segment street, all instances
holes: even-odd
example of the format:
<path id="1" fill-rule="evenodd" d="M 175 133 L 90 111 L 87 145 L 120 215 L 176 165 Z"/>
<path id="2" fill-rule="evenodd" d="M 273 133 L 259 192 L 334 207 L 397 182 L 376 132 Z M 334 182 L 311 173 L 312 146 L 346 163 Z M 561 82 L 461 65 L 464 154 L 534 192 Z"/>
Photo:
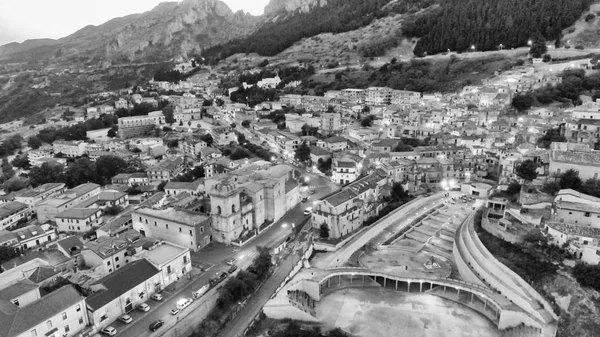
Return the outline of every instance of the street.
<path id="1" fill-rule="evenodd" d="M 340 188 L 326 178 L 312 174 L 304 174 L 309 177 L 311 185 L 315 186 L 315 193 L 310 196 L 309 200 L 300 203 L 267 229 L 255 238 L 241 247 L 229 246 L 217 243 L 212 243 L 198 252 L 191 252 L 192 266 L 202 266 L 207 269 L 199 275 L 198 270 L 194 268 L 192 280 L 183 277 L 177 282 L 174 290 L 171 285 L 161 293 L 165 298 L 160 302 L 150 300 L 146 303 L 152 308 L 146 313 L 136 310 L 128 314 L 133 318 L 133 323 L 125 324 L 117 321 L 110 324 L 118 330 L 117 336 L 187 336 L 206 316 L 212 307 L 218 296 L 218 287 L 210 289 L 208 293 L 192 304 L 177 316 L 171 315 L 170 310 L 176 307 L 176 302 L 183 298 L 192 297 L 192 292 L 209 283 L 209 279 L 217 273 L 225 272 L 231 267 L 225 262 L 233 257 L 240 269 L 247 269 L 258 254 L 257 246 L 264 247 L 284 239 L 292 234 L 292 224 L 299 224 L 309 216 L 302 214 L 305 208 L 313 205 L 314 201 Z M 242 317 L 251 320 L 266 302 L 277 287 L 289 273 L 291 269 L 291 263 L 286 258 L 276 270 L 274 274 L 260 290 L 240 312 L 234 322 L 230 323 L 236 329 L 243 331 L 247 326 L 242 323 Z M 160 319 L 166 322 L 164 326 L 153 333 L 149 330 L 150 324 Z"/>

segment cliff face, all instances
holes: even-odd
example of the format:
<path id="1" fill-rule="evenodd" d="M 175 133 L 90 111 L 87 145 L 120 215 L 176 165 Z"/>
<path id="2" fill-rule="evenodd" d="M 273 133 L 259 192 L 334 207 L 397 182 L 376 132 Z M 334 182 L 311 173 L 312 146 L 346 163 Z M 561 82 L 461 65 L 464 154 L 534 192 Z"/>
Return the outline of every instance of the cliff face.
<path id="1" fill-rule="evenodd" d="M 123 62 L 136 60 L 155 61 L 190 57 L 196 54 L 202 49 L 235 38 L 251 33 L 259 19 L 241 12 L 233 13 L 226 4 L 218 0 L 185 0 L 179 3 L 173 2 L 161 3 L 150 11 L 111 20 L 99 26 L 88 26 L 71 35 L 51 43 L 52 49 L 51 57 L 57 61 L 67 60 Z M 13 45 L 10 50 L 5 46 L 0 46 L 0 58 L 17 58 L 19 54 L 12 51 L 17 50 L 21 53 L 31 51 L 31 48 L 17 48 Z M 48 57 L 47 44 L 44 54 Z M 33 51 L 32 55 L 40 54 Z"/>
<path id="2" fill-rule="evenodd" d="M 290 12 L 294 11 L 298 9 L 302 12 L 308 12 L 312 8 L 318 6 L 323 6 L 327 4 L 327 0 L 271 0 L 264 10 L 264 15 L 272 15 L 277 14 L 283 12 Z"/>

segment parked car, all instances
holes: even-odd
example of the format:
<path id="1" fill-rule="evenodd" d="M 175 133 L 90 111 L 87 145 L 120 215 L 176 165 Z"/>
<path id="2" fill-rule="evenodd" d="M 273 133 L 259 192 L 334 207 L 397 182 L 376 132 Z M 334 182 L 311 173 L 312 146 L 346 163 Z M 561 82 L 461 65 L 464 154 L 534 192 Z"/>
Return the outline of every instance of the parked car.
<path id="1" fill-rule="evenodd" d="M 235 259 L 234 258 L 230 258 L 232 259 L 227 260 L 227 264 L 229 265 L 233 265 L 235 263 Z"/>
<path id="2" fill-rule="evenodd" d="M 306 196 L 305 195 L 302 199 L 302 202 L 304 202 L 308 201 L 308 197 Z"/>
<path id="3" fill-rule="evenodd" d="M 164 325 L 164 321 L 160 320 L 158 320 L 150 324 L 149 329 L 153 332 L 155 331 Z"/>
<path id="4" fill-rule="evenodd" d="M 127 324 L 131 323 L 133 319 L 132 318 L 132 317 L 126 314 L 124 315 L 123 315 L 118 318 L 119 320 L 120 321 L 126 324 Z"/>
<path id="5" fill-rule="evenodd" d="M 108 326 L 100 330 L 100 333 L 105 335 L 112 336 L 116 335 L 117 334 L 117 330 L 113 327 L 112 326 Z"/>
<path id="6" fill-rule="evenodd" d="M 312 207 L 308 207 L 304 210 L 303 214 L 306 215 L 310 215 L 312 212 L 313 208 Z"/>
<path id="7" fill-rule="evenodd" d="M 232 265 L 231 266 L 228 271 L 228 274 L 232 274 L 234 272 L 238 269 L 238 266 L 234 264 Z"/>
<path id="8" fill-rule="evenodd" d="M 182 299 L 177 302 L 177 308 L 180 310 L 182 310 L 189 306 L 193 301 L 193 299 L 189 298 L 185 298 L 187 299 Z"/>
<path id="9" fill-rule="evenodd" d="M 137 305 L 137 309 L 143 312 L 148 312 L 150 310 L 150 306 L 145 303 L 142 303 Z"/>
<path id="10" fill-rule="evenodd" d="M 175 315 L 179 313 L 180 311 L 180 309 L 178 308 L 174 308 L 176 309 L 173 309 L 169 312 L 173 315 Z"/>
<path id="11" fill-rule="evenodd" d="M 160 294 L 156 293 L 152 295 L 149 297 L 153 300 L 157 301 L 161 301 L 163 300 L 163 296 Z"/>

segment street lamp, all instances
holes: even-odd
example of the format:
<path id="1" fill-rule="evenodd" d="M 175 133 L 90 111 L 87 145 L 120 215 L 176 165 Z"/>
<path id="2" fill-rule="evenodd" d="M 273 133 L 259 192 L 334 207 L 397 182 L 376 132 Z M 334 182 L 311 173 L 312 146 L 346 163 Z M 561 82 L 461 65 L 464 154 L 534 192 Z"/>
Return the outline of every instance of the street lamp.
<path id="1" fill-rule="evenodd" d="M 530 38 L 527 43 L 528 46 L 532 46 L 532 41 Z"/>

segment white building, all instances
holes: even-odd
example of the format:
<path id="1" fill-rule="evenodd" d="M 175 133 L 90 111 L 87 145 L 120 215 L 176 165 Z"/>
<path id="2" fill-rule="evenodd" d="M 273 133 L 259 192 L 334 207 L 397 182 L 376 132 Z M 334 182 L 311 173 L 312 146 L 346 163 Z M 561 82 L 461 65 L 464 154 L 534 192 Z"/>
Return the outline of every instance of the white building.
<path id="1" fill-rule="evenodd" d="M 154 265 L 158 269 L 160 270 L 160 279 L 163 286 L 166 286 L 176 281 L 187 273 L 191 272 L 192 268 L 190 253 L 188 248 L 164 241 L 158 241 L 155 245 L 150 247 L 148 250 L 143 250 L 135 255 L 135 258 L 145 259 Z"/>

